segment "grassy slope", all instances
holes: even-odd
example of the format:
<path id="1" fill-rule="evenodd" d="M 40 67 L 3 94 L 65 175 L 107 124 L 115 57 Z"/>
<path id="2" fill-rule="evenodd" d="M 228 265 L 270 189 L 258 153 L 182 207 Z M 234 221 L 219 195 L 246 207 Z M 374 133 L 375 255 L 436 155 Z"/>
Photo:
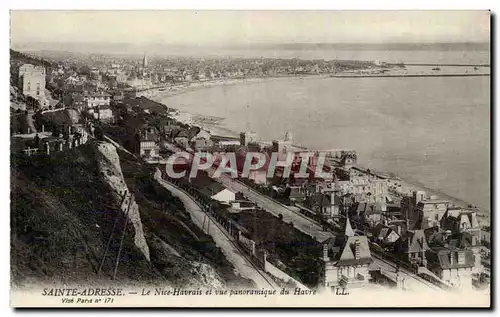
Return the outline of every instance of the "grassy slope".
<path id="1" fill-rule="evenodd" d="M 17 283 L 44 280 L 67 282 L 90 282 L 97 279 L 96 271 L 99 266 L 113 223 L 118 212 L 119 202 L 107 194 L 110 190 L 97 173 L 97 163 L 94 159 L 93 146 L 89 144 L 53 156 L 27 160 L 20 156 L 12 155 L 11 180 L 11 252 L 13 281 Z M 120 153 L 123 172 L 130 191 L 134 193 L 139 206 L 145 234 L 151 253 L 151 265 L 133 243 L 130 223 L 125 237 L 123 251 L 118 273 L 118 281 L 136 281 L 183 286 L 204 279 L 193 273 L 192 261 L 197 261 L 210 265 L 232 286 L 241 284 L 242 280 L 234 275 L 233 268 L 213 241 L 192 223 L 181 202 L 152 181 L 152 168 L 139 163 L 130 156 Z M 106 262 L 103 274 L 108 281 L 112 272 L 113 260 Z M 123 221 L 118 221 L 118 228 L 123 227 Z M 117 249 L 117 244 L 112 244 L 112 251 Z M 171 251 L 166 244 L 176 249 Z"/>
<path id="2" fill-rule="evenodd" d="M 86 145 L 72 151 L 28 161 L 20 157 L 12 157 L 11 194 L 11 248 L 13 281 L 22 281 L 27 277 L 39 279 L 59 280 L 69 282 L 96 279 L 95 273 L 102 257 L 112 224 L 118 212 L 118 203 L 111 196 L 104 194 L 110 190 L 99 178 L 96 171 L 96 162 L 92 160 L 93 150 L 91 146 Z M 124 261 L 120 263 L 119 277 L 126 279 L 146 281 L 155 280 L 161 276 L 153 271 L 148 263 L 130 239 L 125 239 L 123 255 L 135 261 Z M 105 267 L 104 274 L 110 275 L 111 267 Z"/>

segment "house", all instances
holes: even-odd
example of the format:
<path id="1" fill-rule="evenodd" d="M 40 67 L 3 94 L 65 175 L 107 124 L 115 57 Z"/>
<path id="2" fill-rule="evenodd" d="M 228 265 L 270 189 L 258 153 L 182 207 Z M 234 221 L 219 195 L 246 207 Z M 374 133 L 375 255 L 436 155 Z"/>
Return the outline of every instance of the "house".
<path id="1" fill-rule="evenodd" d="M 319 185 L 317 189 L 320 194 L 319 198 L 321 207 L 321 213 L 330 217 L 337 216 L 340 214 L 341 208 L 343 204 L 343 199 L 340 195 L 340 190 L 338 184 L 334 183 L 324 183 L 326 184 Z"/>
<path id="2" fill-rule="evenodd" d="M 417 203 L 414 211 L 417 215 L 420 220 L 420 224 L 418 229 L 425 229 L 436 226 L 440 226 L 440 222 L 442 218 L 448 209 L 449 201 L 437 199 L 434 195 L 430 199 L 421 201 Z"/>
<path id="3" fill-rule="evenodd" d="M 322 193 L 318 193 L 316 192 L 311 194 L 306 198 L 306 199 L 304 203 L 307 207 L 311 208 L 314 213 L 320 213 L 327 212 L 327 208 L 330 207 L 330 203 L 325 197 Z"/>
<path id="4" fill-rule="evenodd" d="M 230 206 L 232 202 L 236 200 L 236 193 L 228 189 L 224 186 L 218 183 L 213 180 L 203 171 L 198 171 L 196 177 L 185 180 L 190 183 L 189 184 L 195 188 L 200 195 L 206 199 L 211 199 Z"/>
<path id="5" fill-rule="evenodd" d="M 19 85 L 23 95 L 32 97 L 37 100 L 41 100 L 45 97 L 46 77 L 46 69 L 42 66 L 36 66 L 29 64 L 25 64 L 21 66 L 20 65 L 18 74 L 19 78 Z"/>
<path id="6" fill-rule="evenodd" d="M 347 169 L 349 169 L 355 165 L 356 165 L 357 161 L 357 153 L 354 151 L 346 151 L 341 155 L 340 164 L 341 166 Z"/>
<path id="7" fill-rule="evenodd" d="M 390 228 L 394 231 L 400 236 L 405 235 L 408 229 L 407 226 L 407 222 L 404 220 L 386 220 L 384 223 Z"/>
<path id="8" fill-rule="evenodd" d="M 345 223 L 344 234 L 341 236 L 331 238 L 323 242 L 323 254 L 324 268 L 322 272 L 322 282 L 325 287 L 333 287 L 337 286 L 346 287 L 353 287 L 369 283 L 369 266 L 373 261 L 369 247 L 367 236 L 355 236 L 348 218 Z"/>
<path id="9" fill-rule="evenodd" d="M 177 136 L 183 128 L 179 125 L 169 124 L 163 126 L 162 132 L 166 138 L 167 137 L 173 140 L 173 137 Z"/>
<path id="10" fill-rule="evenodd" d="M 175 132 L 177 133 L 173 135 L 172 136 L 174 143 L 178 145 L 183 148 L 187 148 L 189 147 L 190 133 L 185 129 L 181 129 Z"/>
<path id="11" fill-rule="evenodd" d="M 436 248 L 444 248 L 453 249 L 468 250 L 472 252 L 474 256 L 474 262 L 473 273 L 480 273 L 484 271 L 484 267 L 481 261 L 481 253 L 482 247 L 481 242 L 475 234 L 466 231 L 460 232 L 453 232 L 450 230 L 443 231 L 437 227 L 426 229 L 425 232 L 427 240 L 431 249 Z"/>
<path id="12" fill-rule="evenodd" d="M 252 149 L 253 145 L 251 143 L 247 146 L 241 146 L 235 150 L 236 156 L 236 162 L 239 173 L 243 172 L 245 168 L 245 165 L 251 164 L 252 167 L 257 165 L 264 164 L 257 168 L 250 168 L 248 171 L 248 179 L 258 185 L 267 185 L 269 182 L 268 178 L 268 173 L 270 162 L 270 158 L 266 153 L 258 152 L 261 156 L 260 158 L 247 156 L 249 152 L 256 153 L 257 148 Z M 252 161 L 247 162 L 250 157 Z"/>
<path id="13" fill-rule="evenodd" d="M 109 106 L 110 104 L 111 99 L 111 95 L 108 94 L 104 92 L 90 92 L 92 93 L 88 93 L 84 94 L 84 101 L 85 101 L 88 108 L 98 107 L 103 106 Z"/>
<path id="14" fill-rule="evenodd" d="M 399 254 L 404 254 L 405 259 L 412 264 L 425 267 L 427 263 L 426 256 L 426 252 L 429 248 L 425 234 L 423 230 L 408 230 L 405 235 L 400 237 L 396 242 L 394 248 L 395 252 Z"/>
<path id="15" fill-rule="evenodd" d="M 374 239 L 379 243 L 383 245 L 391 245 L 395 243 L 400 237 L 398 233 L 388 226 L 381 224 L 379 224 L 374 227 L 372 231 Z"/>
<path id="16" fill-rule="evenodd" d="M 113 122 L 114 118 L 112 109 L 108 106 L 103 106 L 97 107 L 97 106 L 92 108 L 88 108 L 88 113 L 93 115 L 94 118 L 100 121 L 105 122 Z"/>
<path id="17" fill-rule="evenodd" d="M 461 289 L 472 289 L 472 279 L 473 269 L 475 261 L 474 256 L 472 251 L 466 250 L 443 248 L 436 248 L 434 249 L 427 250 L 426 255 L 428 261 L 427 268 L 442 280 L 441 281 L 451 287 Z"/>
<path id="18" fill-rule="evenodd" d="M 347 175 L 340 175 L 343 180 L 338 182 L 343 195 L 350 193 L 354 195 L 357 202 L 375 203 L 380 201 L 385 202 L 388 195 L 388 187 L 387 180 L 378 178 L 371 175 L 362 174 L 354 169 L 351 169 L 347 171 L 345 169 L 336 169 L 336 173 L 342 170 L 344 170 L 343 174 L 349 173 Z M 348 176 L 348 179 L 344 179 Z"/>
<path id="19" fill-rule="evenodd" d="M 150 157 L 159 157 L 159 145 L 158 141 L 159 139 L 159 135 L 153 127 L 145 126 L 141 131 L 136 134 L 135 146 L 134 147 L 135 152 L 141 156 Z"/>
<path id="20" fill-rule="evenodd" d="M 213 144 L 210 133 L 207 132 L 203 130 L 201 130 L 197 135 L 191 138 L 190 142 L 196 151 L 207 151 L 208 149 L 212 148 Z"/>
<path id="21" fill-rule="evenodd" d="M 74 97 L 73 95 L 71 102 L 71 106 L 80 111 L 82 111 L 85 109 L 86 105 L 85 101 L 83 96 L 81 96 L 75 95 Z"/>
<path id="22" fill-rule="evenodd" d="M 371 227 L 374 227 L 382 221 L 383 208 L 383 204 L 369 204 L 365 202 L 361 202 L 357 204 L 353 217 L 359 222 L 367 225 Z"/>
<path id="23" fill-rule="evenodd" d="M 380 204 L 376 204 L 374 205 L 368 205 L 361 218 L 362 223 L 366 223 L 367 224 L 371 227 L 373 227 L 380 223 L 382 219 L 383 209 L 382 205 Z"/>
<path id="24" fill-rule="evenodd" d="M 413 191 L 411 196 L 403 196 L 400 204 L 401 208 L 401 218 L 408 221 L 408 229 L 419 229 L 421 225 L 421 219 L 420 215 L 416 212 L 416 205 L 421 201 L 426 200 L 426 193 L 423 191 Z"/>
<path id="25" fill-rule="evenodd" d="M 475 241 L 476 239 L 478 244 L 480 240 L 480 234 L 481 228 L 477 219 L 476 210 L 472 209 L 468 209 L 452 207 L 447 209 L 440 221 L 440 227 L 444 230 L 449 230 L 452 232 L 466 232 L 470 233 Z"/>
<path id="26" fill-rule="evenodd" d="M 326 216 L 331 217 L 337 216 L 340 214 L 341 202 L 341 197 L 340 197 L 335 193 L 323 193 L 325 194 L 320 194 L 321 204 L 321 213 Z"/>
<path id="27" fill-rule="evenodd" d="M 386 211 L 382 213 L 382 215 L 383 221 L 387 221 L 387 222 L 401 219 L 401 206 L 398 204 L 391 203 L 387 203 L 386 205 L 385 203 L 385 209 Z"/>

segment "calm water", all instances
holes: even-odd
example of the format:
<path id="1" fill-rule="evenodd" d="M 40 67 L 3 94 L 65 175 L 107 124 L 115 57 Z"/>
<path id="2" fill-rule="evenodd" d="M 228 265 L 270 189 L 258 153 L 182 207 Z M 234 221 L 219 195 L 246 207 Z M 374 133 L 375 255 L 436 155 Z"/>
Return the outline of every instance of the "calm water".
<path id="1" fill-rule="evenodd" d="M 351 148 L 358 151 L 360 163 L 371 168 L 393 172 L 404 178 L 417 181 L 428 187 L 477 205 L 486 210 L 490 208 L 490 77 L 442 78 L 359 78 L 295 79 L 216 87 L 191 92 L 162 99 L 165 104 L 183 111 L 226 118 L 224 126 L 234 131 L 242 131 L 249 127 L 258 133 L 261 139 L 268 140 L 281 137 L 288 130 L 293 132 L 295 143 L 316 149 Z"/>

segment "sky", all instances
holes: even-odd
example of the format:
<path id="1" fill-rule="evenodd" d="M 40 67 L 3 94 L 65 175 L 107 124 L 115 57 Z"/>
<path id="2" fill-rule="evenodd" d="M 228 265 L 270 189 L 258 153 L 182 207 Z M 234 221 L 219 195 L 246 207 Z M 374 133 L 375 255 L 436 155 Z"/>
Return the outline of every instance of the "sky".
<path id="1" fill-rule="evenodd" d="M 154 43 L 187 45 L 265 43 L 377 43 L 398 42 L 402 43 L 443 42 L 490 42 L 490 13 L 486 11 L 11 11 L 11 43 L 36 42 L 65 42 L 82 43 L 86 42 L 109 43 Z"/>

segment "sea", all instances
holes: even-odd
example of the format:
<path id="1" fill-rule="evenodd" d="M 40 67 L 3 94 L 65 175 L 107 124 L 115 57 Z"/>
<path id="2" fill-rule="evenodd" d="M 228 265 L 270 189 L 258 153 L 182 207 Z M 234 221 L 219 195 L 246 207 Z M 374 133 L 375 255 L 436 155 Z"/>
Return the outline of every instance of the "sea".
<path id="1" fill-rule="evenodd" d="M 281 139 L 288 130 L 292 133 L 294 143 L 313 149 L 352 149 L 358 151 L 358 163 L 368 168 L 393 173 L 405 180 L 475 205 L 488 213 L 490 209 L 490 125 L 491 119 L 490 76 L 476 77 L 368 78 L 292 78 L 214 87 L 191 91 L 183 94 L 155 98 L 168 106 L 188 113 L 224 118 L 220 126 L 236 132 L 252 129 L 263 140 Z M 330 51 L 323 49 L 316 51 L 295 51 L 291 50 L 258 52 L 254 55 L 283 58 L 373 60 L 395 62 L 464 64 L 489 64 L 489 51 L 462 51 L 445 50 L 441 51 Z M 249 52 L 233 52 L 234 56 L 243 57 Z"/>

